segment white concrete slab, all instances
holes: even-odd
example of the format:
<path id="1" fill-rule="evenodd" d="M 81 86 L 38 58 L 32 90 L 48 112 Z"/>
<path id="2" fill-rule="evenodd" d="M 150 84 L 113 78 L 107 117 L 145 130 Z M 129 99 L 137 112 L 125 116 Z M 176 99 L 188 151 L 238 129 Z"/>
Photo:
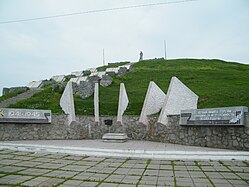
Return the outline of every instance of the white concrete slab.
<path id="1" fill-rule="evenodd" d="M 76 83 L 79 85 L 81 81 L 87 81 L 88 76 L 82 76 L 84 77 L 80 77 L 78 78 Z"/>
<path id="2" fill-rule="evenodd" d="M 95 83 L 94 94 L 94 108 L 95 122 L 99 122 L 99 83 Z"/>
<path id="3" fill-rule="evenodd" d="M 119 68 L 122 67 L 124 67 L 128 69 L 126 70 L 130 70 L 131 65 L 129 64 L 125 65 L 119 66 Z"/>
<path id="4" fill-rule="evenodd" d="M 41 85 L 43 81 L 44 80 L 39 80 L 41 81 L 33 81 L 29 83 L 27 87 L 30 88 L 39 88 Z"/>
<path id="5" fill-rule="evenodd" d="M 164 102 L 158 121 L 159 122 L 166 125 L 168 121 L 167 115 L 175 115 L 180 114 L 181 109 L 182 110 L 193 109 L 197 109 L 198 96 L 186 86 L 176 77 L 172 77 Z"/>
<path id="6" fill-rule="evenodd" d="M 90 76 L 97 76 L 101 78 L 103 78 L 101 77 L 107 73 L 104 71 L 100 71 L 102 72 L 94 72 L 89 75 Z"/>
<path id="7" fill-rule="evenodd" d="M 148 115 L 154 114 L 160 111 L 163 105 L 163 103 L 165 99 L 166 94 L 157 86 L 155 82 L 151 81 L 149 84 L 149 86 L 146 95 L 141 113 L 140 115 L 139 122 L 146 124 L 148 123 L 147 116 Z"/>
<path id="8" fill-rule="evenodd" d="M 65 75 L 55 75 L 57 76 L 53 76 L 52 79 L 57 82 L 63 82 L 65 79 Z"/>
<path id="9" fill-rule="evenodd" d="M 175 160 L 245 160 L 249 161 L 249 151 L 241 151 L 221 149 L 201 147 L 162 143 L 160 142 L 140 141 L 136 141 L 130 140 L 126 142 L 122 143 L 106 143 L 101 140 L 47 140 L 31 141 L 28 140 L 24 141 L 0 141 L 0 150 L 6 149 L 16 151 L 42 152 L 63 153 L 77 155 L 95 156 L 108 157 L 118 157 L 143 158 L 152 159 Z"/>
<path id="10" fill-rule="evenodd" d="M 71 74 L 77 76 L 75 77 L 79 77 L 83 75 L 83 72 L 81 71 L 74 71 L 76 72 L 72 72 Z"/>
<path id="11" fill-rule="evenodd" d="M 120 85 L 119 100 L 118 110 L 117 121 L 122 123 L 122 118 L 123 114 L 127 107 L 129 102 L 125 87 L 124 83 L 121 83 Z"/>
<path id="12" fill-rule="evenodd" d="M 63 111 L 67 114 L 68 114 L 68 125 L 70 125 L 73 121 L 77 121 L 75 119 L 75 114 L 74 101 L 73 94 L 72 83 L 70 80 L 67 84 L 65 89 L 61 97 L 60 101 L 60 105 Z"/>
<path id="13" fill-rule="evenodd" d="M 115 72 L 115 74 L 117 74 L 119 69 L 121 68 L 118 67 L 114 67 L 116 68 L 108 68 L 107 67 L 106 72 Z"/>
<path id="14" fill-rule="evenodd" d="M 89 68 L 87 69 L 86 70 L 86 71 L 90 71 L 91 73 L 96 72 L 97 72 L 97 69 L 95 68 Z"/>

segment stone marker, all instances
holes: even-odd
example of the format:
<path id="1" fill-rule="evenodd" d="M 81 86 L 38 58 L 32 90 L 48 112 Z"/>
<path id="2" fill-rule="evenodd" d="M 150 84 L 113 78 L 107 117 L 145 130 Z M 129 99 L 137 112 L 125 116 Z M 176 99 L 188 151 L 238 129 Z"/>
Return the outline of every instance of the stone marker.
<path id="1" fill-rule="evenodd" d="M 95 122 L 99 122 L 99 84 L 97 83 L 95 83 L 94 94 L 94 108 Z"/>
<path id="2" fill-rule="evenodd" d="M 121 83 L 120 85 L 119 100 L 118 110 L 117 121 L 122 123 L 122 116 L 127 107 L 129 102 L 125 87 L 124 83 Z"/>
<path id="3" fill-rule="evenodd" d="M 181 110 L 193 109 L 197 109 L 198 96 L 186 86 L 176 77 L 172 77 L 171 80 L 164 102 L 158 121 L 159 122 L 166 125 L 168 121 L 167 116 L 168 115 L 179 115 Z"/>
<path id="4" fill-rule="evenodd" d="M 65 89 L 61 97 L 60 101 L 60 105 L 63 111 L 67 114 L 68 114 L 68 125 L 70 125 L 74 120 L 75 122 L 75 115 L 74 100 L 73 95 L 72 82 L 69 81 L 67 84 Z"/>
<path id="5" fill-rule="evenodd" d="M 106 87 L 110 85 L 111 85 L 113 80 L 111 76 L 105 75 L 103 75 L 101 80 L 100 83 L 101 86 Z"/>
<path id="6" fill-rule="evenodd" d="M 51 123 L 51 110 L 40 110 L 22 109 L 3 108 L 0 108 L 0 123 L 16 123 L 14 124 L 23 123 L 39 123 L 46 124 Z"/>
<path id="7" fill-rule="evenodd" d="M 166 94 L 152 81 L 151 81 L 148 88 L 144 102 L 142 110 L 140 115 L 139 122 L 146 124 L 148 124 L 147 118 L 147 114 L 148 115 L 154 114 L 160 111 L 163 105 L 163 103 L 165 99 Z"/>
<path id="8" fill-rule="evenodd" d="M 245 123 L 244 119 L 245 117 L 243 113 L 248 112 L 248 108 L 243 106 L 240 106 L 236 107 L 230 107 L 216 108 L 189 110 L 182 110 L 180 116 L 180 125 L 230 125 L 244 125 Z"/>

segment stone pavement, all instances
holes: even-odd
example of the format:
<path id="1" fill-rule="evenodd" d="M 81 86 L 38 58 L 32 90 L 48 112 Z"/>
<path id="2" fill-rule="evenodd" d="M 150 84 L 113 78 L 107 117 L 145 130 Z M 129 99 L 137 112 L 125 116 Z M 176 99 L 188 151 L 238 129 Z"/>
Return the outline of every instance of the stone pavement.
<path id="1" fill-rule="evenodd" d="M 189 146 L 156 142 L 146 141 L 138 141 L 130 140 L 124 143 L 106 143 L 101 140 L 35 140 L 33 141 L 29 140 L 24 141 L 0 141 L 0 150 L 5 149 L 16 151 L 30 151 L 37 152 L 42 151 L 80 155 L 95 156 L 108 157 L 112 156 L 119 157 L 142 158 L 149 159 L 177 159 L 204 160 L 230 160 L 234 159 L 239 160 L 249 160 L 249 151 L 241 151 L 222 149 L 209 148 L 205 147 Z"/>
<path id="2" fill-rule="evenodd" d="M 245 187 L 249 186 L 249 161 L 226 161 L 222 160 L 218 161 L 204 160 L 170 160 L 138 159 L 105 157 L 81 156 L 57 153 L 39 152 L 28 152 L 5 150 L 0 150 L 0 186 L 53 186 L 68 187 L 83 186 L 88 187 L 92 186 L 107 187 L 131 187 L 135 186 L 144 187 L 156 186 L 160 187 L 165 186 L 217 186 L 228 187 L 232 186 L 241 187 Z"/>

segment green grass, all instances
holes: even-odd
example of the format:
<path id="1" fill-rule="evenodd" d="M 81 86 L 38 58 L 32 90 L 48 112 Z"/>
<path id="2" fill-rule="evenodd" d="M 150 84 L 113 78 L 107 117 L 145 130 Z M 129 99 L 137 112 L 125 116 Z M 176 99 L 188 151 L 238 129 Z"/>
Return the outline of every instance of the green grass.
<path id="1" fill-rule="evenodd" d="M 198 108 L 226 107 L 229 106 L 249 106 L 249 65 L 245 65 L 237 63 L 221 61 L 222 60 L 188 59 L 166 60 L 159 59 L 157 60 L 147 60 L 139 62 L 133 65 L 131 72 L 121 77 L 113 76 L 113 82 L 111 86 L 104 88 L 100 86 L 100 115 L 117 115 L 119 91 L 119 85 L 122 81 L 125 85 L 129 100 L 129 104 L 127 110 L 125 111 L 125 115 L 139 115 L 141 111 L 146 92 L 150 81 L 153 81 L 166 93 L 172 76 L 176 76 L 186 85 L 199 96 Z M 51 88 L 47 88 L 42 92 L 38 93 L 31 98 L 11 106 L 17 108 L 26 108 L 51 109 L 53 113 L 63 113 L 59 106 L 59 100 L 62 92 L 52 92 Z M 75 101 L 76 114 L 87 115 L 93 115 L 94 113 L 93 96 L 84 100 L 74 95 Z"/>

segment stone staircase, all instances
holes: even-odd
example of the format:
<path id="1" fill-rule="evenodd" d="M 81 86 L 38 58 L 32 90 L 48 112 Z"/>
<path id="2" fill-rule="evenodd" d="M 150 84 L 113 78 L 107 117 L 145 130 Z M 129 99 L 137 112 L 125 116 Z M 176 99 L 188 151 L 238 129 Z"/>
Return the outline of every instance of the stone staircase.
<path id="1" fill-rule="evenodd" d="M 0 103 L 0 108 L 4 108 L 10 106 L 8 105 L 14 104 L 22 100 L 23 100 L 27 99 L 31 97 L 35 94 L 43 90 L 44 89 L 35 88 L 37 89 L 31 89 L 23 93 L 11 98 L 5 100 L 1 102 Z"/>

